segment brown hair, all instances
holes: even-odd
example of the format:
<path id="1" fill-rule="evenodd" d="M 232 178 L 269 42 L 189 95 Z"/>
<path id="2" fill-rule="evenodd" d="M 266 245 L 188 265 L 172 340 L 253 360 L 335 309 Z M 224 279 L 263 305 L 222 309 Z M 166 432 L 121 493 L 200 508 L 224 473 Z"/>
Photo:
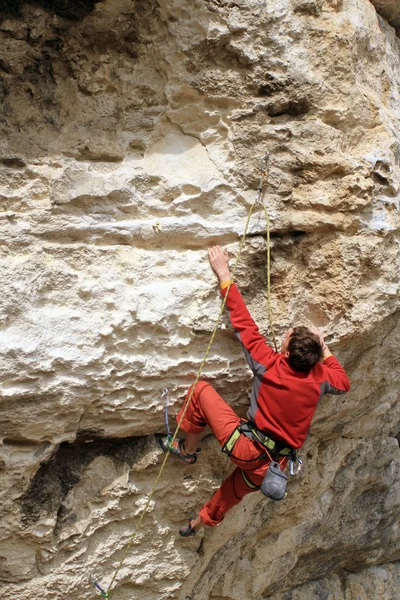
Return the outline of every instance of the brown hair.
<path id="1" fill-rule="evenodd" d="M 323 355 L 321 343 L 317 335 L 313 333 L 306 327 L 302 326 L 298 327 L 295 327 L 288 343 L 288 350 L 289 354 L 288 361 L 290 366 L 294 369 L 301 372 L 308 372 L 316 365 Z"/>

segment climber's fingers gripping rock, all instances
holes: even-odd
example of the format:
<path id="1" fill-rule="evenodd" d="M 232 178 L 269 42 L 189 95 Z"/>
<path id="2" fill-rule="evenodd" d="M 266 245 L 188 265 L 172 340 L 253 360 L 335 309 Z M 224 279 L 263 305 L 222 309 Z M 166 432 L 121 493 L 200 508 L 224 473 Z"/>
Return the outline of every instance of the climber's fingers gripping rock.
<path id="1" fill-rule="evenodd" d="M 231 275 L 229 269 L 229 261 L 228 252 L 225 248 L 224 251 L 219 245 L 208 248 L 208 253 L 209 261 L 212 268 L 221 283 L 222 282 L 231 279 Z"/>

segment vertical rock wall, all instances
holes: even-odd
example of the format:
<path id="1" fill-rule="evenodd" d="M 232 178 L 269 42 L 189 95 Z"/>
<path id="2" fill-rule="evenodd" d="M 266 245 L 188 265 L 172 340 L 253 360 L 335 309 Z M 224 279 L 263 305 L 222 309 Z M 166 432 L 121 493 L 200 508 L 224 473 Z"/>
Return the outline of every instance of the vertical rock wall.
<path id="1" fill-rule="evenodd" d="M 400 507 L 399 309 L 400 43 L 393 28 L 368 0 L 107 0 L 99 2 L 52 2 L 2 4 L 0 31 L 0 196 L 1 284 L 0 303 L 0 426 L 1 512 L 0 575 L 3 599 L 94 597 L 96 589 L 87 582 L 90 571 L 107 586 L 135 527 L 162 462 L 152 436 L 164 428 L 159 394 L 165 385 L 170 389 L 174 415 L 199 367 L 221 302 L 206 257 L 206 246 L 219 242 L 234 258 L 258 181 L 258 157 L 270 150 L 271 168 L 266 197 L 272 228 L 272 308 L 278 337 L 295 322 L 322 326 L 329 343 L 350 374 L 353 392 L 343 397 L 327 397 L 318 409 L 304 452 L 305 474 L 291 483 L 288 500 L 276 506 L 255 493 L 229 514 L 222 525 L 190 540 L 178 539 L 177 527 L 195 512 L 230 471 L 212 436 L 204 437 L 201 459 L 193 468 L 170 460 L 142 526 L 119 573 L 113 599 L 163 598 L 285 600 L 395 600 L 400 576 L 398 531 Z M 250 376 L 234 337 L 225 319 L 212 348 L 205 374 L 241 415 L 247 410 Z M 262 211 L 256 211 L 236 277 L 260 329 L 269 337 L 265 301 L 266 226 Z M 376 7 L 396 25 L 396 17 L 381 5 Z"/>

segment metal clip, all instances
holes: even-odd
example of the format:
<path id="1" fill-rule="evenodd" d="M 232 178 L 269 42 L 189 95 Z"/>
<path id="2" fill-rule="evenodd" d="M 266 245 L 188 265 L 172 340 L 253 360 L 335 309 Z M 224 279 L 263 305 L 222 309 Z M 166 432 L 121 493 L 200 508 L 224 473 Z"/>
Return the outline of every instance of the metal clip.
<path id="1" fill-rule="evenodd" d="M 294 477 L 300 474 L 302 467 L 303 462 L 301 459 L 297 458 L 294 460 L 290 459 L 290 474 L 293 478 Z M 296 468 L 296 464 L 297 462 L 297 466 Z"/>
<path id="2" fill-rule="evenodd" d="M 268 151 L 267 150 L 264 156 L 260 158 L 260 170 L 262 171 L 266 171 L 269 169 L 270 159 L 270 155 Z"/>
<path id="3" fill-rule="evenodd" d="M 108 592 L 105 591 L 97 582 L 91 574 L 90 573 L 89 578 L 90 582 L 93 583 L 100 593 L 102 597 L 106 598 L 107 600 L 109 597 Z"/>
<path id="4" fill-rule="evenodd" d="M 164 415 L 164 420 L 166 427 L 167 435 L 170 441 L 172 438 L 171 433 L 169 425 L 169 418 L 168 414 L 169 402 L 169 393 L 168 388 L 163 388 L 160 398 L 161 399 L 163 403 Z"/>
<path id="5" fill-rule="evenodd" d="M 156 231 L 161 232 L 162 230 L 162 229 L 161 225 L 159 221 L 156 222 L 156 223 L 152 225 L 154 231 Z"/>

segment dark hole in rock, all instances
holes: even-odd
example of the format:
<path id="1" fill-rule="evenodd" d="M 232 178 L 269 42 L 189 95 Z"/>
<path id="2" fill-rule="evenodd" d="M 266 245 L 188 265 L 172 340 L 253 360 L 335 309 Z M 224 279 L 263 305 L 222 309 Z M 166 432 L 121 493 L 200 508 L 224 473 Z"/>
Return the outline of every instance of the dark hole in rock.
<path id="1" fill-rule="evenodd" d="M 397 441 L 400 447 L 400 431 L 394 436 Z"/>
<path id="2" fill-rule="evenodd" d="M 21 10 L 24 4 L 29 4 L 35 6 L 39 6 L 56 14 L 61 17 L 68 19 L 77 20 L 81 19 L 88 15 L 94 8 L 96 4 L 103 0 L 0 0 L 0 16 L 6 16 L 15 17 L 21 15 Z"/>
<path id="3" fill-rule="evenodd" d="M 258 95 L 262 97 L 266 97 L 270 96 L 279 91 L 287 85 L 287 82 L 277 79 L 273 74 L 267 73 L 264 78 L 264 82 L 259 85 L 258 90 Z"/>
<path id="4" fill-rule="evenodd" d="M 0 99 L 4 98 L 8 95 L 9 91 L 9 89 L 7 84 L 3 77 L 0 77 Z"/>
<path id="5" fill-rule="evenodd" d="M 83 471 L 93 460 L 100 456 L 107 456 L 118 461 L 126 462 L 131 467 L 142 455 L 145 450 L 146 442 L 148 438 L 145 436 L 116 439 L 100 439 L 93 441 L 97 433 L 84 432 L 75 443 L 62 443 L 51 459 L 41 465 L 30 484 L 29 488 L 20 499 L 21 511 L 21 519 L 24 526 L 28 526 L 36 523 L 41 515 L 57 515 L 62 513 L 62 503 L 71 488 L 80 481 Z"/>
<path id="6" fill-rule="evenodd" d="M 289 236 L 290 235 L 295 238 L 302 238 L 306 236 L 307 234 L 306 232 L 299 230 L 294 230 L 290 232 L 289 231 Z"/>
<path id="7" fill-rule="evenodd" d="M 299 230 L 291 230 L 293 231 L 275 232 L 271 232 L 270 235 L 271 238 L 282 238 L 286 236 L 288 236 L 295 239 L 300 239 L 304 238 L 307 234 L 306 232 Z"/>
<path id="8" fill-rule="evenodd" d="M 300 98 L 292 99 L 290 100 L 280 101 L 270 104 L 266 109 L 267 114 L 272 117 L 277 117 L 282 115 L 297 116 L 303 115 L 308 113 L 310 109 L 310 104 L 307 98 L 304 97 Z"/>
<path id="9" fill-rule="evenodd" d="M 0 0 L 0 15 L 3 14 L 3 15 L 12 16 L 16 16 L 20 13 L 21 1 L 22 0 Z"/>
<path id="10" fill-rule="evenodd" d="M 294 12 L 302 15 L 308 15 L 314 17 L 318 17 L 321 11 L 321 3 L 313 0 L 300 1 L 296 7 L 295 5 Z"/>
<path id="11" fill-rule="evenodd" d="M 1 70 L 5 73 L 9 74 L 10 72 L 10 67 L 3 61 L 5 60 L 0 59 L 0 70 Z"/>
<path id="12" fill-rule="evenodd" d="M 17 437 L 15 436 L 12 438 L 7 437 L 3 439 L 3 446 L 11 446 L 15 448 L 29 448 L 30 450 L 35 452 L 35 456 L 41 454 L 44 449 L 49 446 L 49 441 L 40 441 L 27 439 L 22 437 L 23 436 Z M 35 447 L 37 450 L 35 451 Z"/>
<path id="13" fill-rule="evenodd" d="M 268 84 L 264 84 L 264 85 L 259 86 L 258 91 L 258 95 L 262 97 L 267 97 L 271 95 L 274 91 L 273 87 L 272 86 Z"/>
<path id="14" fill-rule="evenodd" d="M 387 176 L 385 176 L 385 174 L 378 172 L 374 172 L 373 175 L 374 181 L 382 185 L 389 185 L 389 180 Z"/>
<path id="15" fill-rule="evenodd" d="M 6 167 L 14 169 L 21 169 L 25 167 L 26 166 L 24 162 L 21 159 L 17 158 L 2 158 L 4 159 L 0 159 L 0 164 Z"/>

